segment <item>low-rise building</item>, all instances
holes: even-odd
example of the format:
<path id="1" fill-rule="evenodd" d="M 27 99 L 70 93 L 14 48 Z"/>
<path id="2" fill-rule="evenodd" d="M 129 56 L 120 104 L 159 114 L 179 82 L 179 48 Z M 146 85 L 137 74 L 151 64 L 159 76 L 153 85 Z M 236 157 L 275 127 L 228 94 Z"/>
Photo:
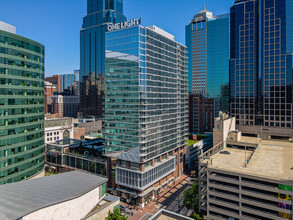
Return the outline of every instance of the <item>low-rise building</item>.
<path id="1" fill-rule="evenodd" d="M 92 211 L 85 217 L 81 220 L 103 220 L 107 218 L 109 214 L 109 211 L 113 212 L 113 210 L 118 209 L 120 209 L 120 198 L 115 196 L 109 195 L 105 197 L 104 198 L 100 203 L 96 205 Z"/>
<path id="2" fill-rule="evenodd" d="M 193 219 L 186 216 L 181 215 L 170 211 L 169 210 L 161 209 L 161 210 L 151 217 L 149 220 L 193 220 Z"/>
<path id="3" fill-rule="evenodd" d="M 81 127 L 74 126 L 74 137 L 72 138 L 79 140 L 84 140 L 85 138 L 85 128 Z"/>
<path id="4" fill-rule="evenodd" d="M 72 118 L 55 118 L 53 119 L 46 119 L 45 122 L 45 144 L 57 142 L 55 141 L 59 140 L 73 138 L 74 134 L 73 127 L 74 129 L 74 119 Z"/>
<path id="5" fill-rule="evenodd" d="M 101 119 L 97 119 L 94 117 L 90 117 L 88 118 L 79 118 L 77 123 L 76 121 L 74 127 L 77 128 L 84 128 L 85 132 L 85 136 L 93 136 L 102 135 L 102 121 Z"/>
<path id="6" fill-rule="evenodd" d="M 234 132 L 236 129 L 236 122 L 235 117 L 230 117 L 225 113 L 220 112 L 219 115 L 219 117 L 215 118 L 214 124 L 213 135 L 213 146 L 215 146 L 223 142 L 224 144 L 225 146 L 226 144 L 226 142 L 231 132 Z"/>
<path id="7" fill-rule="evenodd" d="M 82 170 L 101 175 L 106 176 L 107 164 L 107 159 L 103 156 L 104 152 L 104 141 L 101 139 L 96 139 L 84 141 L 72 139 L 66 139 L 64 140 L 60 140 L 53 143 L 47 144 L 46 151 L 46 164 L 51 167 L 56 169 L 57 172 L 61 171 L 76 170 Z"/>
<path id="8" fill-rule="evenodd" d="M 45 114 L 45 118 L 46 120 L 51 119 L 56 119 L 60 118 L 60 115 L 58 113 L 54 114 L 48 113 L 50 114 Z"/>
<path id="9" fill-rule="evenodd" d="M 73 220 L 88 219 L 90 218 L 86 218 L 98 204 L 102 208 L 113 211 L 114 207 L 119 207 L 118 200 L 112 197 L 107 199 L 106 188 L 107 179 L 99 176 L 81 172 L 74 171 L 61 174 L 15 183 L 0 186 L 0 220 L 7 220 L 19 219 L 28 220 L 37 220 L 35 219 L 50 220 L 69 219 Z M 108 206 L 103 206 L 103 199 L 108 201 Z M 103 215 L 100 219 L 105 219 L 105 215 Z M 115 206 L 110 205 L 115 202 Z"/>
<path id="10" fill-rule="evenodd" d="M 240 131 L 231 132 L 229 139 L 226 142 L 226 147 L 223 142 L 217 145 L 199 157 L 199 199 L 200 197 L 199 206 L 200 211 L 206 211 L 208 219 L 272 219 L 277 220 L 288 219 L 292 219 L 292 202 L 293 168 L 292 170 L 293 143 L 285 140 L 263 140 L 260 138 L 242 136 Z"/>
<path id="11" fill-rule="evenodd" d="M 186 146 L 185 166 L 189 169 L 196 169 L 196 160 L 198 157 L 199 156 L 203 154 L 203 140 L 199 140 L 201 141 L 188 141 L 188 142 Z"/>
<path id="12" fill-rule="evenodd" d="M 185 164 L 186 168 L 190 170 L 197 170 L 198 166 L 198 157 L 208 150 L 213 147 L 213 137 L 212 133 L 207 132 L 203 135 L 197 135 L 197 139 L 199 140 L 188 140 L 186 145 L 186 149 Z"/>

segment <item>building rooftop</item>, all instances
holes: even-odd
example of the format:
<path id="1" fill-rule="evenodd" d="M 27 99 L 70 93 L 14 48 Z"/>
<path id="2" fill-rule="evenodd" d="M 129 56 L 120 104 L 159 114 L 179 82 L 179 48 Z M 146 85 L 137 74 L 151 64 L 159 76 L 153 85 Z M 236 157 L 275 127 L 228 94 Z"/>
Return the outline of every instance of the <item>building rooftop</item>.
<path id="1" fill-rule="evenodd" d="M 240 143 L 244 141 L 249 141 L 250 143 L 254 143 L 258 142 L 258 146 L 255 151 L 249 148 L 245 152 L 245 148 L 241 144 L 242 148 L 237 148 L 239 149 L 229 147 L 224 149 L 219 153 L 215 154 L 204 160 L 208 161 L 208 167 L 211 168 L 225 170 L 232 172 L 243 173 L 249 175 L 260 176 L 265 178 L 269 178 L 282 180 L 289 181 L 293 181 L 293 143 L 288 141 L 284 141 L 262 140 L 254 138 L 249 137 L 242 137 Z M 227 151 L 231 154 L 223 154 L 223 151 Z M 249 161 L 245 162 L 245 156 Z M 245 163 L 247 163 L 247 165 L 245 168 Z"/>
<path id="2" fill-rule="evenodd" d="M 212 13 L 212 12 L 206 9 L 205 4 L 203 10 L 201 10 L 198 14 L 208 13 Z"/>
<path id="3" fill-rule="evenodd" d="M 159 211 L 149 219 L 152 220 L 191 220 L 193 219 L 186 216 L 181 215 L 174 212 L 169 211 L 164 209 L 162 209 Z"/>
<path id="4" fill-rule="evenodd" d="M 19 219 L 31 213 L 44 208 L 61 203 L 77 198 L 91 191 L 107 182 L 107 179 L 99 176 L 76 171 L 72 171 L 67 173 L 19 182 L 0 186 L 0 220 L 6 220 Z"/>
<path id="5" fill-rule="evenodd" d="M 8 32 L 15 34 L 16 34 L 16 27 L 4 22 L 0 21 L 0 30 Z"/>
<path id="6" fill-rule="evenodd" d="M 175 36 L 160 28 L 154 25 L 151 25 L 146 27 L 148 28 L 167 38 L 171 40 L 175 40 Z"/>
<path id="7" fill-rule="evenodd" d="M 111 204 L 117 201 L 121 202 L 120 201 L 120 199 L 121 198 L 117 197 L 111 195 L 107 195 L 109 196 L 106 196 L 92 209 L 84 219 L 88 219 L 89 218 L 94 214 L 102 210 Z"/>
<path id="8" fill-rule="evenodd" d="M 141 162 L 140 159 L 140 155 L 139 157 L 140 153 L 138 146 L 137 148 L 134 148 L 126 152 L 124 152 L 117 157 L 117 159 L 133 162 L 137 163 Z"/>
<path id="9" fill-rule="evenodd" d="M 203 10 L 202 10 L 194 16 L 193 20 L 190 22 L 195 22 L 207 19 L 209 19 L 213 18 L 213 13 L 205 8 L 205 6 L 204 6 Z"/>

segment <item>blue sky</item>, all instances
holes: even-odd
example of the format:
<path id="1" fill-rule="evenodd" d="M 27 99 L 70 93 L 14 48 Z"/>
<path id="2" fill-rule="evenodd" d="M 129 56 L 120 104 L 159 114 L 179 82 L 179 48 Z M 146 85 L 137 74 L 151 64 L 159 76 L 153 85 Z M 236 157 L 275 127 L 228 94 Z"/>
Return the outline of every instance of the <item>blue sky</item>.
<path id="1" fill-rule="evenodd" d="M 82 20 L 86 13 L 86 0 L 0 0 L 0 20 L 16 26 L 18 34 L 35 40 L 45 45 L 46 49 L 46 76 L 50 76 L 56 74 L 72 73 L 74 69 L 79 69 L 79 33 L 82 24 Z M 124 0 L 124 13 L 128 19 L 142 17 L 142 25 L 149 25 L 153 24 L 158 26 L 173 34 L 178 42 L 185 44 L 185 27 L 196 13 L 203 9 L 204 0 Z M 231 6 L 235 0 L 206 0 L 206 8 L 211 11 L 216 15 L 226 13 L 228 13 Z"/>

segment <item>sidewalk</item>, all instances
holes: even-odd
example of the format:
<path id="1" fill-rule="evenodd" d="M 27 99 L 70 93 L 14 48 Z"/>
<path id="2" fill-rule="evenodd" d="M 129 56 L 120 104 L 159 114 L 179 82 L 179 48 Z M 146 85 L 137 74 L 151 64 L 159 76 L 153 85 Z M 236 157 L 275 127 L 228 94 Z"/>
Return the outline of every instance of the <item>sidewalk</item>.
<path id="1" fill-rule="evenodd" d="M 188 177 L 185 174 L 178 179 L 176 180 L 174 184 L 172 184 L 170 188 L 166 188 L 159 196 L 152 201 L 147 204 L 144 208 L 138 208 L 138 210 L 133 210 L 134 214 L 134 215 L 129 218 L 129 220 L 139 220 L 141 219 L 148 214 L 152 214 L 152 215 L 157 213 L 160 208 L 161 210 L 162 205 L 161 203 L 165 200 L 167 195 L 173 193 L 177 191 L 177 189 L 176 187 L 183 181 Z"/>
<path id="2" fill-rule="evenodd" d="M 162 199 L 163 197 L 164 199 L 165 195 L 169 194 L 170 191 L 173 191 L 170 193 L 174 193 L 174 189 L 178 190 L 177 189 L 177 187 L 176 189 L 177 185 L 178 185 L 188 177 L 187 175 L 184 175 L 182 176 L 176 180 L 174 184 L 172 184 L 170 188 L 165 189 L 154 201 L 159 202 L 159 203 L 163 202 Z"/>

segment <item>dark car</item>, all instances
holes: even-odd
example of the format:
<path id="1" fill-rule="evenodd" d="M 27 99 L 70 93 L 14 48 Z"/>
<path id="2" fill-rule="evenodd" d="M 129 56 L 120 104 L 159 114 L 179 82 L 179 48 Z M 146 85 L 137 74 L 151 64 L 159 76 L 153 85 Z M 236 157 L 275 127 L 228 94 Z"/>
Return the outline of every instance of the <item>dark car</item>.
<path id="1" fill-rule="evenodd" d="M 221 151 L 220 154 L 225 154 L 230 155 L 230 152 L 228 151 Z"/>

